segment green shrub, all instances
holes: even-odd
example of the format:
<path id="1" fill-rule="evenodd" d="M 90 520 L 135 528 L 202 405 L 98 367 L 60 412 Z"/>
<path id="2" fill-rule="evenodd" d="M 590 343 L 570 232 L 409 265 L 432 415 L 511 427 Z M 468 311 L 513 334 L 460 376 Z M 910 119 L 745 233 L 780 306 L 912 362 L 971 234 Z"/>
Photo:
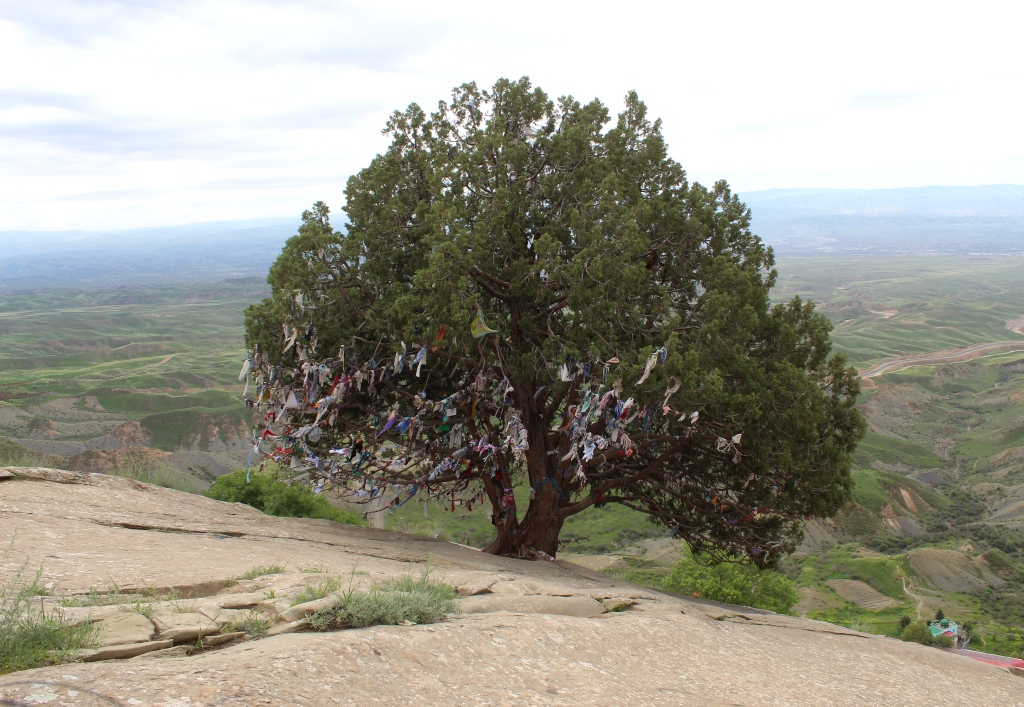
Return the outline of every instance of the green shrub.
<path id="1" fill-rule="evenodd" d="M 904 628 L 900 635 L 901 640 L 919 643 L 923 645 L 932 645 L 933 641 L 931 632 L 926 623 L 921 621 L 917 621 Z"/>
<path id="2" fill-rule="evenodd" d="M 39 596 L 38 585 L 38 575 L 30 584 L 22 580 L 22 570 L 19 570 L 12 581 L 0 586 L 0 674 L 23 670 L 66 661 L 78 650 L 92 646 L 95 642 L 96 628 L 91 624 L 74 625 L 66 619 L 60 610 L 45 611 L 42 605 L 34 599 Z M 6 552 L 0 555 L 0 560 L 6 559 Z"/>
<path id="3" fill-rule="evenodd" d="M 221 476 L 203 495 L 216 500 L 243 503 L 254 507 L 269 515 L 288 517 L 326 519 L 347 524 L 362 525 L 363 521 L 354 513 L 336 508 L 324 497 L 313 494 L 306 486 L 299 484 L 286 485 L 271 474 L 252 473 L 247 483 L 247 471 L 243 469 Z"/>
<path id="4" fill-rule="evenodd" d="M 698 594 L 701 598 L 764 609 L 781 613 L 789 613 L 799 599 L 793 582 L 780 572 L 732 563 L 708 564 L 708 558 L 696 557 L 687 552 L 673 567 L 671 571 L 665 578 L 662 585 L 666 590 L 683 594 Z"/>
<path id="5" fill-rule="evenodd" d="M 292 606 L 321 599 L 338 591 L 341 587 L 341 581 L 338 577 L 327 576 L 323 580 L 308 582 L 304 590 L 292 598 L 291 603 Z"/>
<path id="6" fill-rule="evenodd" d="M 418 624 L 434 623 L 458 610 L 457 592 L 451 585 L 430 578 L 429 571 L 423 571 L 418 579 L 410 575 L 376 585 L 368 592 L 349 589 L 341 595 L 339 603 L 329 610 L 317 613 L 310 617 L 311 626 L 316 630 L 325 630 L 341 628 L 359 628 L 377 625 L 395 625 L 407 622 Z"/>
<path id="7" fill-rule="evenodd" d="M 932 642 L 933 645 L 939 647 L 951 648 L 955 646 L 954 640 L 949 636 L 942 634 L 933 637 Z"/>

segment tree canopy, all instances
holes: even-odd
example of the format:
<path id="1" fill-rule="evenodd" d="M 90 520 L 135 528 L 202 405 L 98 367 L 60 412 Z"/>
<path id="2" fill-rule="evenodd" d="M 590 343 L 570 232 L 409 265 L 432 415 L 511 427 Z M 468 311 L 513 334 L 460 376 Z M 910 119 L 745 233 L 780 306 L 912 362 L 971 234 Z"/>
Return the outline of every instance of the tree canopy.
<path id="1" fill-rule="evenodd" d="M 855 404 L 857 375 L 831 347 L 829 320 L 798 299 L 772 307 L 768 295 L 776 279 L 773 253 L 750 230 L 750 212 L 722 181 L 709 188 L 688 181 L 682 166 L 668 157 L 663 133 L 634 92 L 614 121 L 602 102 L 549 97 L 525 79 L 498 81 L 489 91 L 466 83 L 429 114 L 415 104 L 392 115 L 385 129 L 391 145 L 348 181 L 345 233 L 333 229 L 325 203 L 316 203 L 269 272 L 273 296 L 246 311 L 248 400 L 261 411 L 254 452 L 289 464 L 318 488 L 360 502 L 383 495 L 392 506 L 424 493 L 452 504 L 487 505 L 496 531 L 491 553 L 554 557 L 563 520 L 592 506 L 616 502 L 647 514 L 701 553 L 769 564 L 798 543 L 804 518 L 834 514 L 849 497 L 851 454 L 864 430 Z M 516 507 L 513 490 L 520 483 L 532 487 L 525 516 Z"/>

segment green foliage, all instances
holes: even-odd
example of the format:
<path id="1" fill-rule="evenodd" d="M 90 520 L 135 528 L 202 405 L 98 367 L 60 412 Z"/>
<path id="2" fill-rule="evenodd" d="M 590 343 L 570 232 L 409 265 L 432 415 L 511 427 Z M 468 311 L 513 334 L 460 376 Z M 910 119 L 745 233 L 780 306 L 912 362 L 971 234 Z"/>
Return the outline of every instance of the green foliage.
<path id="1" fill-rule="evenodd" d="M 908 626 L 909 626 L 912 620 L 909 616 L 903 615 L 905 616 L 901 616 L 898 622 L 898 629 L 900 633 Z"/>
<path id="2" fill-rule="evenodd" d="M 64 617 L 63 613 L 54 609 L 46 611 L 41 601 L 34 600 L 46 593 L 39 585 L 40 572 L 30 582 L 23 579 L 24 566 L 19 569 L 11 580 L 0 586 L 0 674 L 63 662 L 73 658 L 76 651 L 92 646 L 95 642 L 96 628 L 90 623 L 76 625 Z M 9 549 L 0 556 L 0 560 L 7 560 Z"/>
<path id="3" fill-rule="evenodd" d="M 62 458 L 56 456 L 39 453 L 25 448 L 9 440 L 0 439 L 0 466 L 19 466 L 26 467 L 43 466 L 51 468 L 63 468 L 65 465 Z"/>
<path id="4" fill-rule="evenodd" d="M 799 599 L 792 581 L 779 571 L 731 563 L 709 564 L 710 558 L 697 556 L 688 553 L 678 561 L 663 582 L 663 586 L 666 590 L 684 594 L 698 594 L 701 598 L 764 609 L 781 613 L 789 613 Z"/>
<path id="5" fill-rule="evenodd" d="M 933 641 L 932 634 L 927 624 L 922 621 L 917 621 L 910 624 L 901 631 L 900 636 L 901 640 L 919 643 L 923 645 L 932 645 Z"/>
<path id="6" fill-rule="evenodd" d="M 498 536 L 490 551 L 518 555 L 531 547 L 554 555 L 562 520 L 594 506 L 622 504 L 667 525 L 698 550 L 771 562 L 797 545 L 803 517 L 832 515 L 849 499 L 851 454 L 865 428 L 855 407 L 858 380 L 843 356 L 831 352 L 829 320 L 800 298 L 772 307 L 774 254 L 750 230 L 750 213 L 723 181 L 707 187 L 689 181 L 682 167 L 669 157 L 661 126 L 633 92 L 615 119 L 603 103 L 551 98 L 527 80 L 500 80 L 489 90 L 466 83 L 429 115 L 414 103 L 387 123 L 388 148 L 347 182 L 345 235 L 332 229 L 326 204 L 317 201 L 270 271 L 272 297 L 246 310 L 246 341 L 253 350 L 253 375 L 283 391 L 318 397 L 282 413 L 292 430 L 304 430 L 303 446 L 326 460 L 329 448 L 353 443 L 351 430 L 378 429 L 366 446 L 406 446 L 399 454 L 455 452 L 441 431 L 441 400 L 450 401 L 459 418 L 500 448 L 509 434 L 507 411 L 518 414 L 531 451 L 521 462 L 501 448 L 487 464 L 479 451 L 466 453 L 470 468 L 443 481 L 458 487 L 477 481 L 488 487 Z M 374 385 L 343 387 L 329 400 L 304 387 L 294 361 L 313 357 L 317 370 L 378 381 Z M 525 481 L 536 488 L 534 511 L 521 518 L 499 499 Z M 558 435 L 575 417 L 585 433 L 599 435 L 609 452 L 579 461 L 582 434 Z M 429 355 L 424 378 L 388 363 L 411 345 Z M 617 419 L 593 397 L 621 378 L 612 406 L 632 400 L 634 414 Z M 334 484 L 365 478 L 366 469 L 343 461 L 332 466 Z M 410 436 L 383 435 L 384 416 L 391 410 L 395 420 L 417 420 Z M 474 340 L 469 329 L 478 311 L 500 335 Z M 423 469 L 386 474 L 392 485 L 417 485 Z M 330 404 L 345 424 L 317 415 L 313 403 Z M 486 474 L 500 467 L 512 473 L 495 490 Z M 302 336 L 283 347 L 282 325 Z M 615 360 L 608 383 L 599 383 L 604 362 Z"/>
<path id="7" fill-rule="evenodd" d="M 375 585 L 368 593 L 350 588 L 341 595 L 339 604 L 329 610 L 315 614 L 309 618 L 315 630 L 327 630 L 335 628 L 359 628 L 377 625 L 395 625 L 407 622 L 418 624 L 436 623 L 448 615 L 458 612 L 458 594 L 453 587 L 441 581 L 432 579 L 426 569 L 417 577 L 409 575 Z"/>
<path id="8" fill-rule="evenodd" d="M 129 465 L 116 467 L 107 473 L 111 475 L 128 478 L 145 483 L 190 493 L 201 493 L 208 485 L 188 474 L 174 469 L 162 467 L 147 468 Z"/>
<path id="9" fill-rule="evenodd" d="M 228 633 L 241 631 L 253 637 L 259 637 L 265 634 L 267 630 L 270 626 L 270 622 L 261 616 L 257 610 L 250 610 L 246 615 L 236 615 L 222 630 L 223 633 Z"/>
<path id="10" fill-rule="evenodd" d="M 936 611 L 935 615 L 935 619 L 936 621 L 940 621 L 944 619 L 945 615 L 942 609 L 940 608 Z"/>
<path id="11" fill-rule="evenodd" d="M 291 599 L 291 606 L 317 600 L 325 597 L 338 591 L 342 585 L 339 577 L 329 576 L 319 580 L 308 582 L 303 590 Z"/>
<path id="12" fill-rule="evenodd" d="M 203 494 L 216 500 L 245 503 L 258 509 L 269 515 L 303 518 L 320 518 L 347 524 L 363 524 L 362 519 L 350 512 L 336 508 L 324 497 L 315 495 L 306 487 L 300 484 L 286 484 L 270 474 L 252 473 L 247 483 L 247 471 L 243 469 L 222 476 Z"/>
<path id="13" fill-rule="evenodd" d="M 263 565 L 255 566 L 246 571 L 243 576 L 246 579 L 253 579 L 267 575 L 280 573 L 284 571 L 284 566 L 273 564 L 275 565 Z"/>
<path id="14" fill-rule="evenodd" d="M 936 647 L 950 648 L 955 647 L 955 642 L 952 637 L 942 634 L 932 637 L 932 644 Z"/>

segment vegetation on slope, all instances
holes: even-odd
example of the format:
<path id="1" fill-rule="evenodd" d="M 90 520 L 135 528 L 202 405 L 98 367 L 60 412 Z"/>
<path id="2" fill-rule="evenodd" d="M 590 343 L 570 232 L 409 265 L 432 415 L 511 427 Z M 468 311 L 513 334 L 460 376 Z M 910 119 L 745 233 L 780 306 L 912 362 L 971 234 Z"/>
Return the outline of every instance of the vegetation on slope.
<path id="1" fill-rule="evenodd" d="M 244 503 L 260 510 L 266 514 L 285 517 L 326 519 L 346 524 L 360 525 L 365 522 L 352 512 L 336 508 L 325 497 L 316 495 L 306 487 L 300 484 L 288 485 L 279 481 L 273 473 L 250 473 L 246 470 L 239 470 L 220 477 L 204 494 L 208 497 L 222 501 Z"/>

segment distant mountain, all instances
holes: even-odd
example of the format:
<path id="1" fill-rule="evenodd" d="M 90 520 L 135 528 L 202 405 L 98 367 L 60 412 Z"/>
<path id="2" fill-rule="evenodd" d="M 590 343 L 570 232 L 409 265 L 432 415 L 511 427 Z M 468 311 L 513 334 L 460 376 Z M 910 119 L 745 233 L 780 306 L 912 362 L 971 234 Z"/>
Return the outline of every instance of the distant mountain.
<path id="1" fill-rule="evenodd" d="M 296 233 L 299 223 L 297 218 L 187 224 L 181 226 L 98 232 L 74 231 L 48 232 L 18 231 L 0 231 L 0 291 L 66 288 L 91 288 L 147 284 L 173 284 L 185 282 L 214 282 L 229 278 L 265 275 L 287 238 Z"/>
<path id="2" fill-rule="evenodd" d="M 1024 185 L 989 185 L 968 187 L 929 187 L 869 190 L 835 189 L 785 189 L 747 192 L 739 195 L 752 209 L 754 231 L 781 254 L 934 252 L 953 253 L 997 253 L 1024 252 Z"/>
<path id="3" fill-rule="evenodd" d="M 881 190 L 787 189 L 740 193 L 753 212 L 753 230 L 782 255 L 924 252 L 965 253 L 1024 253 L 1024 185 L 994 185 L 973 187 L 930 187 Z M 298 219 L 283 218 L 242 221 L 198 223 L 179 226 L 95 232 L 79 231 L 42 232 L 26 231 L 0 231 L 0 291 L 218 282 L 226 278 L 264 276 L 287 238 L 297 232 Z"/>

